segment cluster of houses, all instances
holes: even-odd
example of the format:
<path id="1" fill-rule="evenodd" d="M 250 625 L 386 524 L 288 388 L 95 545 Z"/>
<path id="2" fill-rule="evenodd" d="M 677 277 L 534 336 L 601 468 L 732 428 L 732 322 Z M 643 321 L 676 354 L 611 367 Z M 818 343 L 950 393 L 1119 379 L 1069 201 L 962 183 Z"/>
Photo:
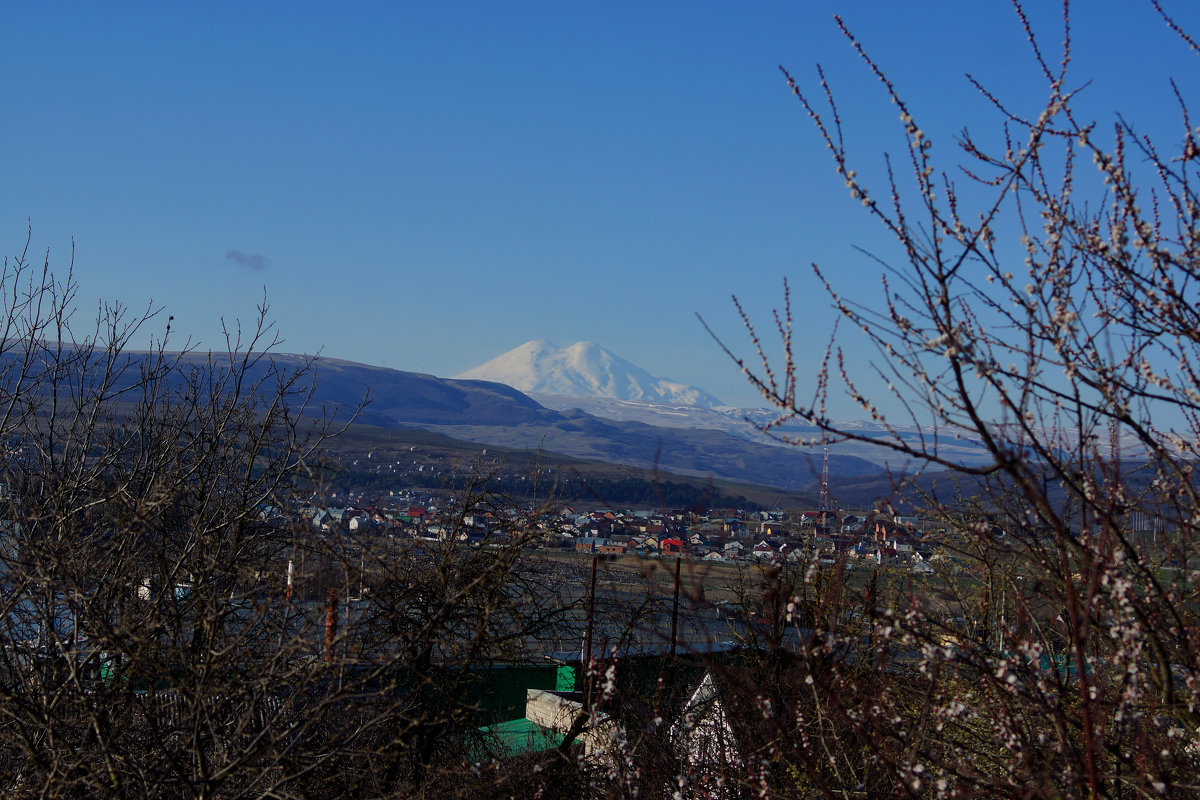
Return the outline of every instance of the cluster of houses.
<path id="1" fill-rule="evenodd" d="M 709 517 L 672 513 L 595 511 L 578 517 L 560 534 L 576 552 L 605 555 L 678 556 L 707 561 L 776 561 L 817 558 L 831 563 L 844 555 L 850 564 L 859 559 L 869 559 L 878 564 L 911 564 L 915 572 L 932 572 L 928 560 L 935 550 L 934 539 L 917 518 L 885 515 L 881 512 L 846 513 L 835 515 L 808 511 L 796 516 L 774 511 L 752 515 L 736 512 Z"/>
<path id="2" fill-rule="evenodd" d="M 427 539 L 457 539 L 471 543 L 485 543 L 519 530 L 527 536 L 530 546 L 604 556 L 678 557 L 717 562 L 773 562 L 817 558 L 830 563 L 844 557 L 849 566 L 868 560 L 877 564 L 910 565 L 914 572 L 932 572 L 929 562 L 939 537 L 915 517 L 889 515 L 879 511 L 829 513 L 772 511 L 751 513 L 736 509 L 718 509 L 702 515 L 692 511 L 612 510 L 578 511 L 568 506 L 553 513 L 535 513 L 525 508 L 466 512 L 449 501 L 443 509 L 432 497 L 403 493 L 380 500 L 337 507 L 312 505 L 300 511 L 315 529 L 354 535 L 378 534 Z"/>

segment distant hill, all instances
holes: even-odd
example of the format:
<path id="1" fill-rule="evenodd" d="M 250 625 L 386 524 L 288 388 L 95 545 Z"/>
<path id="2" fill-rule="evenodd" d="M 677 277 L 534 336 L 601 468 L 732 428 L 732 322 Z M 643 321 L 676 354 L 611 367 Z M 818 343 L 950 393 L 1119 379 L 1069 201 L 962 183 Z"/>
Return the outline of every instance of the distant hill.
<path id="1" fill-rule="evenodd" d="M 656 376 L 592 342 L 578 342 L 563 349 L 543 339 L 528 342 L 458 376 L 458 378 L 494 381 L 528 392 L 585 397 L 600 397 L 622 400 L 674 403 L 711 409 L 722 404 L 718 399 L 704 390 Z"/>
<path id="2" fill-rule="evenodd" d="M 780 441 L 780 436 L 794 440 L 820 441 L 820 429 L 799 419 L 776 425 L 778 412 L 763 408 L 742 408 L 726 406 L 703 408 L 674 403 L 650 402 L 536 393 L 530 393 L 531 397 L 545 407 L 561 411 L 579 410 L 600 418 L 616 421 L 635 421 L 658 427 L 717 430 L 758 443 L 793 449 L 796 445 Z M 902 470 L 915 467 L 915 460 L 904 457 L 892 450 L 863 441 L 842 441 L 831 446 L 835 456 L 855 456 L 880 465 Z M 896 436 L 918 447 L 930 432 L 912 425 L 893 424 L 890 429 L 871 421 L 838 421 L 841 428 L 884 441 Z M 965 465 L 989 464 L 990 456 L 976 440 L 943 438 L 939 443 L 939 454 Z M 762 428 L 769 428 L 774 436 L 765 434 Z"/>
<path id="3" fill-rule="evenodd" d="M 329 444 L 328 451 L 345 469 L 333 481 L 334 488 L 382 491 L 413 488 L 434 491 L 458 491 L 481 471 L 493 476 L 488 488 L 506 495 L 541 500 L 552 494 L 556 500 L 591 506 L 629 505 L 682 507 L 707 506 L 811 508 L 816 504 L 816 495 L 674 474 L 669 472 L 575 458 L 560 453 L 489 446 L 455 439 L 420 429 L 383 428 L 356 423 Z"/>
<path id="4" fill-rule="evenodd" d="M 313 385 L 304 413 L 335 415 L 344 421 L 357 411 L 357 422 L 384 428 L 419 428 L 482 444 L 525 449 L 540 448 L 574 457 L 644 468 L 660 469 L 685 475 L 807 491 L 821 475 L 820 455 L 764 444 L 716 430 L 657 427 L 638 422 L 606 420 L 578 410 L 562 412 L 546 408 L 510 386 L 486 381 L 448 379 L 328 358 L 317 358 L 313 363 Z M 267 392 L 277 385 L 274 372 L 304 365 L 308 359 L 300 355 L 276 354 L 252 361 L 242 384 L 249 386 L 261 380 Z M 879 476 L 884 470 L 868 461 L 850 456 L 833 456 L 830 475 Z M 147 358 L 146 354 L 126 353 L 115 389 L 132 389 L 141 373 L 139 362 Z M 192 353 L 184 356 L 175 379 L 181 386 L 189 369 L 207 364 L 208 354 Z M 124 392 L 125 401 L 136 401 L 136 390 Z M 293 399 L 293 409 L 299 413 L 299 395 Z M 369 403 L 358 410 L 365 397 Z"/>
<path id="5" fill-rule="evenodd" d="M 810 489 L 821 473 L 820 454 L 755 442 L 723 431 L 659 427 L 632 421 L 607 420 L 578 410 L 560 411 L 545 408 L 521 392 L 506 385 L 478 380 L 448 379 L 320 357 L 315 364 L 317 382 L 312 403 L 349 413 L 366 394 L 371 400 L 358 418 L 361 422 L 386 428 L 415 427 L 482 444 L 527 449 L 539 447 L 569 456 L 645 468 L 659 468 L 680 474 L 797 490 Z M 831 475 L 881 476 L 883 468 L 854 456 L 832 456 Z M 276 363 L 301 363 L 298 356 L 276 355 Z"/>

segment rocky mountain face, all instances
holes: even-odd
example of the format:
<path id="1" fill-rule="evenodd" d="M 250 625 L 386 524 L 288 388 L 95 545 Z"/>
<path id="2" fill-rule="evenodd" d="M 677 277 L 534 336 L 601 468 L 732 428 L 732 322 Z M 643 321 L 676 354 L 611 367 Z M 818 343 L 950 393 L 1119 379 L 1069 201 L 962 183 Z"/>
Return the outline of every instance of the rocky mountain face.
<path id="1" fill-rule="evenodd" d="M 666 403 L 703 408 L 713 408 L 722 405 L 717 398 L 701 389 L 656 376 L 592 342 L 578 342 L 568 347 L 560 347 L 543 339 L 528 342 L 456 377 L 460 379 L 486 380 L 505 384 L 526 393 L 586 397 L 599 397 L 617 400 Z"/>

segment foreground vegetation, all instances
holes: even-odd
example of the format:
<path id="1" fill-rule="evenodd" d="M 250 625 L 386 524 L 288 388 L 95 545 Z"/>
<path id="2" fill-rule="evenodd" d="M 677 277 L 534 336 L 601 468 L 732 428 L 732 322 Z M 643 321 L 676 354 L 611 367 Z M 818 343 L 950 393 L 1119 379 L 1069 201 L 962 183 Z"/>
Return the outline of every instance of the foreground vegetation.
<path id="1" fill-rule="evenodd" d="M 819 103 L 791 82 L 856 199 L 898 239 L 903 251 L 874 310 L 829 289 L 836 308 L 878 346 L 899 403 L 930 436 L 886 439 L 901 455 L 973 478 L 970 491 L 924 498 L 957 560 L 928 578 L 885 568 L 847 572 L 844 558 L 675 575 L 670 562 L 593 577 L 594 563 L 528 557 L 541 508 L 514 517 L 478 548 L 455 541 L 348 540 L 294 524 L 292 510 L 326 474 L 327 443 L 345 423 L 310 409 L 311 369 L 275 367 L 267 312 L 201 365 L 171 352 L 170 319 L 108 306 L 82 330 L 70 281 L 17 255 L 0 275 L 0 439 L 5 443 L 0 560 L 0 790 L 12 797 L 988 797 L 1128 797 L 1200 795 L 1200 497 L 1194 468 L 1200 453 L 1199 143 L 1184 102 L 1181 142 L 1160 148 L 1120 120 L 1109 140 L 1074 112 L 1068 40 L 1056 64 L 1018 9 L 1049 91 L 1045 106 L 1023 115 L 997 101 L 1005 142 L 995 153 L 964 135 L 970 192 L 934 164 L 930 141 L 883 70 L 848 36 L 900 111 L 911 186 L 889 168 L 878 192 L 851 168 L 832 91 Z M 872 417 L 887 417 L 834 347 L 811 404 L 801 399 L 789 308 L 776 317 L 784 363 L 775 363 L 747 317 L 755 359 L 739 361 L 784 423 L 800 417 L 833 441 L 861 435 L 828 419 L 825 400 L 840 385 Z M 555 687 L 563 717 L 538 724 L 496 698 L 497 675 L 516 666 L 553 666 Z M 459 518 L 505 505 L 483 473 L 460 488 Z M 967 467 L 944 458 L 938 438 L 958 433 L 981 443 L 991 463 Z M 149 353 L 130 347 L 151 334 Z"/>
<path id="2" fill-rule="evenodd" d="M 884 276 L 877 301 L 822 277 L 846 330 L 862 334 L 881 356 L 874 374 L 845 358 L 836 340 L 829 348 L 812 398 L 801 397 L 789 300 L 773 319 L 782 360 L 774 360 L 753 321 L 744 315 L 755 357 L 737 360 L 779 415 L 777 426 L 798 418 L 821 427 L 825 441 L 862 438 L 825 413 L 831 394 L 840 391 L 874 420 L 920 426 L 923 436 L 905 438 L 898 429 L 880 443 L 900 455 L 975 481 L 968 495 L 944 491 L 926 498 L 927 512 L 962 531 L 960 546 L 978 578 L 961 600 L 975 632 L 953 636 L 918 594 L 874 617 L 871 658 L 901 650 L 899 671 L 882 665 L 864 682 L 859 660 L 847 676 L 844 662 L 821 672 L 805 747 L 796 756 L 830 785 L 867 791 L 950 796 L 1128 797 L 1196 794 L 1199 669 L 1195 555 L 1200 521 L 1195 465 L 1200 452 L 1200 342 L 1196 285 L 1200 263 L 1200 146 L 1183 90 L 1171 83 L 1179 102 L 1179 139 L 1158 142 L 1121 117 L 1107 130 L 1078 111 L 1087 83 L 1073 76 L 1069 12 L 1060 35 L 1036 30 L 1019 3 L 1016 18 L 1031 46 L 1029 59 L 1044 78 L 1046 102 L 1030 110 L 977 85 L 998 116 L 994 131 L 963 131 L 958 138 L 962 163 L 945 165 L 902 92 L 839 18 L 842 31 L 900 115 L 901 158 L 886 161 L 878 179 L 848 150 L 848 123 L 823 72 L 810 93 L 799 78 L 786 77 L 852 196 L 898 243 L 895 257 L 879 254 Z M 977 442 L 989 456 L 985 464 L 964 466 L 947 455 L 943 444 L 960 439 Z M 1200 47 L 1156 2 L 1151 9 L 1196 56 Z"/>

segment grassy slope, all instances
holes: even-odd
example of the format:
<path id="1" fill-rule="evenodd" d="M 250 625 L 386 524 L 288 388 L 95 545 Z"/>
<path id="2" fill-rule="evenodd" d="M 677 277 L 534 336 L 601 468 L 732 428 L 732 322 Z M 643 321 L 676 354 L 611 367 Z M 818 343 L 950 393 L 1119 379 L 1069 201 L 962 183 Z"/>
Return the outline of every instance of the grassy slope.
<path id="1" fill-rule="evenodd" d="M 361 466 L 368 453 L 382 461 L 418 458 L 447 472 L 463 475 L 474 469 L 498 471 L 505 474 L 521 474 L 537 469 L 552 469 L 588 480 L 595 479 L 617 480 L 630 478 L 652 482 L 676 483 L 703 488 L 711 486 L 723 494 L 740 495 L 770 508 L 779 502 L 786 508 L 808 508 L 815 504 L 816 498 L 811 494 L 702 478 L 578 458 L 536 449 L 508 448 L 465 441 L 418 429 L 395 429 L 355 423 L 344 434 L 329 442 L 326 451 L 345 464 L 357 458 Z"/>

